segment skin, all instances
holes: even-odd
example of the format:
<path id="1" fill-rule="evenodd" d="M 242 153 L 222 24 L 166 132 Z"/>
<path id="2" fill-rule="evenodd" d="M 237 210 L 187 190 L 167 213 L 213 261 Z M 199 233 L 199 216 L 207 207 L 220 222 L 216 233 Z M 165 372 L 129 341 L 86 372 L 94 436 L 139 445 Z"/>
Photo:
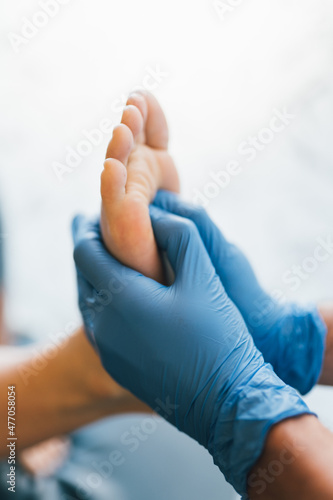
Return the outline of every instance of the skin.
<path id="1" fill-rule="evenodd" d="M 65 434 L 81 426 L 110 415 L 129 412 L 152 412 L 149 408 L 114 382 L 104 370 L 97 355 L 87 340 L 82 327 L 58 347 L 56 356 L 48 361 L 45 367 L 40 370 L 35 370 L 39 359 L 36 350 L 43 353 L 43 345 L 23 347 L 2 347 L 0 351 L 0 407 L 7 409 L 7 387 L 15 384 L 16 400 L 16 416 L 17 446 L 20 450 L 52 437 Z M 0 443 L 0 459 L 7 457 L 7 435 L 3 431 Z M 7 411 L 0 411 L 0 429 L 7 429 Z"/>
<path id="2" fill-rule="evenodd" d="M 329 500 L 333 498 L 333 477 L 332 473 L 333 453 L 333 434 L 326 428 L 314 416 L 303 416 L 298 418 L 286 420 L 273 427 L 268 436 L 263 454 L 250 473 L 248 479 L 253 478 L 248 490 L 250 500 L 293 500 L 298 497 L 304 500 Z M 323 368 L 319 383 L 323 385 L 333 385 L 333 305 L 326 305 L 319 308 L 328 330 Z M 283 466 L 282 473 L 275 477 L 268 473 L 268 481 L 263 477 L 264 471 L 269 471 L 270 466 L 277 462 L 281 465 L 275 465 L 277 471 Z M 255 480 L 258 483 L 254 486 L 250 486 Z M 264 484 L 258 484 L 259 481 L 264 481 Z"/>
<path id="3" fill-rule="evenodd" d="M 167 151 L 168 133 L 165 118 L 156 100 L 148 94 L 136 94 L 131 95 L 123 114 L 121 125 L 115 130 L 108 149 L 101 181 L 102 206 L 101 227 L 104 240 L 109 251 L 125 264 L 163 283 L 164 275 L 152 230 L 147 206 L 159 188 L 179 191 L 178 177 L 172 160 Z M 102 369 L 97 356 L 80 328 L 63 346 L 41 371 L 31 377 L 27 386 L 21 376 L 22 370 L 35 370 L 36 355 L 31 348 L 3 347 L 0 352 L 0 404 L 7 407 L 7 386 L 15 384 L 17 395 L 17 431 L 19 435 L 18 446 L 22 449 L 54 436 L 64 434 L 80 426 L 108 415 L 134 411 L 149 411 L 147 407 L 117 385 Z M 333 480 L 331 472 L 331 465 L 333 458 L 333 435 L 313 416 L 303 416 L 284 421 L 274 426 L 269 433 L 263 453 L 249 475 L 249 495 L 251 500 L 286 500 L 298 498 L 304 500 L 333 499 Z M 321 312 L 328 329 L 327 347 L 320 383 L 333 386 L 333 307 L 322 307 Z M 0 443 L 0 459 L 8 454 L 4 438 Z M 0 428 L 7 428 L 6 413 L 0 415 Z M 279 470 L 278 475 L 272 475 L 269 470 L 277 471 L 276 466 Z"/>
<path id="4" fill-rule="evenodd" d="M 154 144 L 149 143 L 149 131 L 146 118 L 147 95 L 143 95 L 143 101 L 136 95 L 129 99 L 122 118 L 122 124 L 115 132 L 108 149 L 101 185 L 102 201 L 102 211 L 101 226 L 104 240 L 109 251 L 125 264 L 159 281 L 163 281 L 163 273 L 149 219 L 148 206 L 155 194 L 158 187 L 178 191 L 178 185 L 169 181 L 173 179 L 174 166 L 167 153 L 167 130 L 164 116 L 156 103 L 156 116 Z M 277 476 L 270 475 L 258 492 L 258 484 L 249 483 L 249 495 L 252 500 L 293 500 L 298 497 L 304 500 L 324 500 L 333 498 L 333 477 L 331 473 L 331 466 L 333 458 L 333 436 L 314 416 L 305 416 L 287 420 L 273 427 L 268 436 L 263 454 L 249 475 L 261 479 L 259 474 L 273 466 L 280 467 L 281 457 L 289 463 L 282 463 L 283 469 Z M 333 385 L 333 307 L 322 308 L 320 312 L 328 328 L 327 346 L 320 383 Z M 298 448 L 287 455 L 286 450 L 293 449 L 296 440 Z M 166 161 L 169 168 L 162 168 Z M 147 182 L 141 183 L 143 176 Z M 162 150 L 164 156 L 160 156 Z"/>
<path id="5" fill-rule="evenodd" d="M 159 282 L 164 282 L 164 275 L 163 268 L 153 233 L 148 206 L 155 196 L 158 189 L 164 189 L 179 193 L 179 180 L 175 165 L 167 150 L 168 144 L 168 129 L 166 120 L 162 110 L 156 99 L 149 93 L 137 92 L 130 95 L 122 116 L 121 124 L 114 129 L 113 136 L 108 147 L 101 180 L 102 209 L 101 214 L 101 229 L 104 242 L 110 253 L 124 264 Z"/>
<path id="6" fill-rule="evenodd" d="M 7 386 L 16 385 L 17 401 L 16 426 L 19 434 L 18 449 L 26 451 L 21 455 L 27 467 L 31 467 L 32 460 L 40 464 L 40 457 L 44 461 L 46 446 L 39 454 L 37 446 L 29 456 L 30 447 L 56 436 L 63 435 L 81 426 L 109 415 L 130 412 L 152 412 L 149 408 L 118 385 L 105 373 L 96 354 L 86 338 L 82 328 L 58 349 L 54 358 L 50 359 L 42 370 L 34 369 L 39 358 L 35 351 L 36 347 L 3 347 L 0 351 L 0 407 L 7 407 Z M 159 281 L 164 279 L 163 269 L 154 238 L 147 206 L 159 188 L 179 191 L 178 177 L 173 161 L 167 152 L 168 130 L 164 115 L 157 101 L 152 95 L 144 93 L 134 93 L 129 98 L 123 113 L 121 124 L 115 129 L 107 151 L 106 159 L 101 185 L 102 203 L 101 226 L 105 242 L 111 252 L 124 263 Z M 7 455 L 6 440 L 2 439 L 0 443 L 0 459 Z M 3 411 L 0 416 L 0 428 L 7 428 L 7 414 Z M 27 385 L 21 373 L 30 374 Z M 0 334 L 5 332 L 4 323 L 0 323 Z M 0 302 L 0 322 L 2 312 Z M 43 345 L 38 348 L 43 352 Z M 57 448 L 55 440 L 53 449 Z"/>
<path id="7" fill-rule="evenodd" d="M 322 372 L 319 380 L 319 384 L 324 385 L 333 385 L 333 304 L 327 304 L 326 305 L 322 305 L 319 309 L 322 317 L 327 327 L 327 334 L 325 355 L 324 359 Z"/>
<path id="8" fill-rule="evenodd" d="M 297 498 L 304 500 L 331 500 L 333 496 L 333 479 L 332 472 L 333 450 L 333 434 L 329 431 L 313 416 L 304 416 L 294 419 L 289 419 L 273 427 L 268 436 L 264 452 L 255 466 L 250 473 L 248 479 L 250 484 L 248 493 L 251 500 L 293 500 Z"/>

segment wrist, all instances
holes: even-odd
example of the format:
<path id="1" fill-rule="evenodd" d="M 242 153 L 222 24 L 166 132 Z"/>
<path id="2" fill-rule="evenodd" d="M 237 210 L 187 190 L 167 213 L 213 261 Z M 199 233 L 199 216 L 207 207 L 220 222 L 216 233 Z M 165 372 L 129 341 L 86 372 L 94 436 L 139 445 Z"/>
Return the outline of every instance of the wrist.
<path id="1" fill-rule="evenodd" d="M 328 385 L 333 385 L 333 309 L 332 304 L 327 304 L 319 307 L 319 312 L 326 326 L 327 330 L 326 345 L 324 358 L 321 375 L 319 380 L 319 384 Z"/>
<path id="2" fill-rule="evenodd" d="M 332 498 L 333 484 L 330 468 L 332 461 L 332 454 L 333 436 L 318 420 L 314 415 L 304 415 L 285 420 L 273 426 L 268 434 L 264 450 L 258 461 L 251 471 L 248 477 L 248 493 L 251 500 L 294 500 L 294 498 L 302 498 L 302 500 L 313 500 L 318 498 L 324 500 Z"/>

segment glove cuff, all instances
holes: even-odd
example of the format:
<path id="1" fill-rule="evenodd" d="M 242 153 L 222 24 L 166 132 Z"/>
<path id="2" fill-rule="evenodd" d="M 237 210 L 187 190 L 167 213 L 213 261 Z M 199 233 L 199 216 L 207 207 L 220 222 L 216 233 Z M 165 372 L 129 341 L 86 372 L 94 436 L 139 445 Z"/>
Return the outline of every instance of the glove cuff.
<path id="1" fill-rule="evenodd" d="M 243 498 L 247 500 L 248 474 L 259 458 L 263 451 L 268 433 L 271 427 L 285 419 L 305 414 L 312 414 L 307 406 L 295 390 L 283 383 L 275 374 L 270 365 L 264 364 L 250 377 L 245 378 L 237 388 L 237 392 L 232 393 L 215 412 L 208 449 L 213 457 L 215 463 L 221 470 L 227 480 Z"/>
<path id="2" fill-rule="evenodd" d="M 309 392 L 318 381 L 322 370 L 323 363 L 326 344 L 327 328 L 316 307 L 301 307 L 294 304 L 287 306 L 287 311 L 277 324 L 274 329 L 270 334 L 278 342 L 275 346 L 275 351 L 278 349 L 279 356 L 273 361 L 266 358 L 266 361 L 271 362 L 277 374 L 283 379 L 285 383 L 295 388 L 303 395 Z"/>

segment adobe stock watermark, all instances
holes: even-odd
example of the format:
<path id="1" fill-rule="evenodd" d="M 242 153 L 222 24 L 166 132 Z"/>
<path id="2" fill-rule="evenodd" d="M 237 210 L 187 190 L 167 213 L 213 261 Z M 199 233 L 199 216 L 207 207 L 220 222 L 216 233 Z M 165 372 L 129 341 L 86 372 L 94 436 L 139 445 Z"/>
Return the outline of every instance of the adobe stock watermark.
<path id="1" fill-rule="evenodd" d="M 296 117 L 296 116 L 288 111 L 285 106 L 281 109 L 274 109 L 273 114 L 266 126 L 260 129 L 256 135 L 250 136 L 239 144 L 237 149 L 237 153 L 240 158 L 230 161 L 225 168 L 217 171 L 210 171 L 209 176 L 211 180 L 204 185 L 203 189 L 199 190 L 198 188 L 193 189 L 192 203 L 207 207 L 211 201 L 220 195 L 221 191 L 225 189 L 230 183 L 234 177 L 236 177 L 242 173 L 244 169 L 243 164 L 243 159 L 248 163 L 253 162 L 259 153 L 265 150 L 273 141 L 275 137 L 285 131 Z"/>
<path id="2" fill-rule="evenodd" d="M 283 283 L 289 286 L 290 290 L 294 292 L 298 290 L 304 281 L 306 281 L 317 271 L 321 264 L 327 262 L 333 255 L 333 240 L 332 235 L 328 235 L 326 238 L 322 237 L 318 237 L 316 240 L 317 244 L 314 249 L 311 255 L 304 258 L 300 264 L 295 264 L 283 274 L 282 279 Z"/>
<path id="3" fill-rule="evenodd" d="M 89 327 L 93 322 L 98 314 L 102 313 L 104 310 L 114 299 L 118 295 L 128 286 L 132 279 L 135 279 L 135 274 L 129 276 L 124 266 L 119 274 L 114 269 L 112 277 L 109 281 L 106 288 L 97 291 L 94 289 L 91 296 L 82 298 L 79 304 L 80 310 L 86 326 L 86 330 L 94 342 L 94 334 Z M 75 250 L 74 255 L 76 254 L 77 250 Z M 75 255 L 75 261 L 77 258 Z"/>
<path id="4" fill-rule="evenodd" d="M 110 136 L 117 123 L 109 117 L 105 117 L 99 122 L 98 126 L 90 130 L 83 130 L 81 133 L 82 139 L 74 146 L 67 146 L 64 161 L 60 162 L 55 160 L 52 164 L 52 169 L 59 182 L 62 183 L 65 176 L 73 172 L 82 162 L 86 158 L 92 153 L 94 149 L 100 146 L 104 139 L 105 135 Z M 146 73 L 142 80 L 141 84 L 134 89 L 140 89 L 150 91 L 156 90 L 169 75 L 166 71 L 162 70 L 159 64 L 155 64 L 155 67 L 147 66 L 145 69 Z M 121 112 L 126 103 L 128 97 L 124 94 L 112 101 L 111 106 L 112 113 L 117 114 Z"/>
<path id="5" fill-rule="evenodd" d="M 64 330 L 56 333 L 52 333 L 48 335 L 49 341 L 32 347 L 32 352 L 33 358 L 28 366 L 24 365 L 19 368 L 19 374 L 25 386 L 27 386 L 31 377 L 35 377 L 46 368 L 50 360 L 54 358 L 58 355 L 59 351 L 65 348 L 71 335 L 81 326 L 81 322 L 79 321 L 71 321 L 66 324 Z M 87 331 L 94 342 L 94 336 L 88 325 L 90 325 L 96 317 L 96 315 L 103 312 L 105 308 L 111 303 L 115 296 L 122 292 L 130 282 L 132 278 L 123 276 L 115 271 L 112 278 L 108 282 L 107 288 L 97 291 L 94 290 L 91 297 L 85 297 L 85 300 L 80 302 L 81 313 L 85 322 Z M 125 267 L 123 272 L 126 273 Z"/>
<path id="6" fill-rule="evenodd" d="M 64 330 L 56 333 L 48 335 L 49 341 L 42 345 L 37 345 L 33 347 L 31 353 L 33 356 L 29 365 L 23 365 L 18 368 L 18 372 L 25 386 L 29 385 L 30 378 L 36 376 L 45 369 L 51 359 L 55 358 L 61 350 L 65 348 L 68 342 L 70 337 L 74 332 L 80 326 L 80 322 L 71 321 L 66 324 Z"/>
<path id="7" fill-rule="evenodd" d="M 299 264 L 295 264 L 288 269 L 282 274 L 281 279 L 282 283 L 288 287 L 291 292 L 296 292 L 301 286 L 307 280 L 319 269 L 321 265 L 329 260 L 333 255 L 333 239 L 332 235 L 327 235 L 329 236 L 316 238 L 316 245 L 313 250 L 312 254 L 304 258 Z M 287 302 L 286 293 L 280 288 L 275 288 L 265 297 L 254 303 L 255 308 L 249 316 L 249 328 L 255 328 L 261 326 L 272 316 L 273 318 L 276 311 L 281 306 L 279 305 Z"/>
<path id="8" fill-rule="evenodd" d="M 281 476 L 287 467 L 294 463 L 301 454 L 305 452 L 306 448 L 305 446 L 298 443 L 294 440 L 293 442 L 288 442 L 286 441 L 282 442 L 283 448 L 277 458 L 269 462 L 267 468 L 260 468 L 248 477 L 248 485 L 252 488 L 257 488 L 254 492 L 258 495 L 262 494 L 266 491 L 267 485 L 273 484 L 279 476 Z"/>
<path id="9" fill-rule="evenodd" d="M 212 3 L 214 10 L 218 16 L 221 21 L 224 21 L 229 14 L 232 13 L 239 7 L 244 3 L 244 0 L 224 0 L 226 1 L 218 0 L 214 0 Z"/>
<path id="10" fill-rule="evenodd" d="M 158 415 L 147 415 L 131 426 L 121 434 L 120 438 L 121 448 L 111 450 L 106 459 L 100 460 L 93 460 L 90 464 L 91 471 L 86 475 L 84 479 L 76 479 L 75 498 L 79 498 L 83 500 L 92 498 L 97 489 L 101 487 L 105 487 L 105 482 L 109 481 L 118 468 L 124 465 L 132 454 L 137 452 L 149 439 L 157 430 L 162 421 L 159 417 L 160 415 L 167 420 L 174 412 L 178 406 L 171 403 L 170 399 L 168 396 L 164 402 L 159 399 L 155 400 L 156 407 L 153 409 Z M 61 500 L 70 500 L 73 498 L 63 495 Z"/>
<path id="11" fill-rule="evenodd" d="M 67 5 L 72 0 L 41 0 L 38 2 L 39 8 L 31 17 L 30 19 L 23 17 L 19 33 L 9 32 L 7 36 L 14 52 L 18 53 L 48 25 L 50 21 L 58 15 L 61 11 L 63 6 Z"/>

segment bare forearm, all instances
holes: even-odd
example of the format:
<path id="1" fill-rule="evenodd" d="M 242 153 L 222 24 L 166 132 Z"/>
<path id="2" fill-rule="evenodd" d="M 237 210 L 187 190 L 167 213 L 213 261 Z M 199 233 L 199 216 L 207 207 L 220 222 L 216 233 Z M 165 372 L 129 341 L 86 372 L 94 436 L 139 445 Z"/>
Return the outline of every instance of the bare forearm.
<path id="1" fill-rule="evenodd" d="M 326 305 L 319 308 L 322 317 L 327 327 L 326 347 L 324 360 L 322 372 L 321 376 L 319 380 L 319 384 L 326 385 L 333 385 L 333 304 L 329 304 L 331 305 Z"/>
<path id="2" fill-rule="evenodd" d="M 134 411 L 147 411 L 147 407 L 117 385 L 104 371 L 96 354 L 86 339 L 83 331 L 79 330 L 68 340 L 64 346 L 60 346 L 53 358 L 47 360 L 45 367 L 36 370 L 36 366 L 40 366 L 40 359 L 35 348 L 16 348 L 4 347 L 7 359 L 7 364 L 1 363 L 0 374 L 0 399 L 1 405 L 0 428 L 5 430 L 7 413 L 2 410 L 6 408 L 7 387 L 14 385 L 16 394 L 16 418 L 18 445 L 21 449 L 51 437 L 65 433 L 90 422 L 111 414 Z M 0 448 L 0 457 L 6 453 L 6 443 L 2 440 Z M 9 355 L 11 348 L 15 358 Z"/>
<path id="3" fill-rule="evenodd" d="M 333 435 L 314 417 L 309 415 L 287 420 L 275 426 L 269 433 L 264 452 L 259 460 L 249 475 L 248 480 L 249 487 L 248 492 L 251 500 L 293 500 L 298 497 L 304 500 L 331 500 L 333 496 L 333 478 L 331 470 L 331 466 L 333 459 Z"/>

